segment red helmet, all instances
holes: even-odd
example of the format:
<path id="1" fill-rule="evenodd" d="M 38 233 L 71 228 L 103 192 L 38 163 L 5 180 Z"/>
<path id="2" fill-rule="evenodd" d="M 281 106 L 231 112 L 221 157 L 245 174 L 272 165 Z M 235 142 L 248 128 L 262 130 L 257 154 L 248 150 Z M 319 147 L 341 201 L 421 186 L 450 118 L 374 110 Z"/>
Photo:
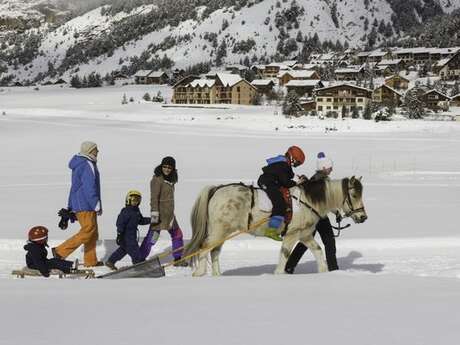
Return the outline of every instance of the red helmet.
<path id="1" fill-rule="evenodd" d="M 48 238 L 48 230 L 46 227 L 42 226 L 34 226 L 34 227 L 30 229 L 28 235 L 28 239 L 33 242 L 39 243 L 41 244 L 46 242 Z"/>
<path id="2" fill-rule="evenodd" d="M 292 146 L 287 150 L 286 154 L 288 157 L 293 166 L 296 167 L 304 163 L 305 159 L 305 155 L 301 148 L 297 146 Z"/>

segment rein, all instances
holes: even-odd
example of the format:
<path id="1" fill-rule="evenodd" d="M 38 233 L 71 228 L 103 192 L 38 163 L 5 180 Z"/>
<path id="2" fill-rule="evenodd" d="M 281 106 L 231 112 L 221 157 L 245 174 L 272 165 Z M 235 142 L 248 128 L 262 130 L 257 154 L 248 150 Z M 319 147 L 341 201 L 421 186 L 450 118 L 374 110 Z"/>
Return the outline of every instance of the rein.
<path id="1" fill-rule="evenodd" d="M 291 197 L 299 202 L 309 209 L 311 211 L 320 219 L 322 218 L 318 211 L 311 206 L 306 202 L 300 199 L 300 195 L 299 197 L 295 197 L 297 196 L 291 194 Z"/>

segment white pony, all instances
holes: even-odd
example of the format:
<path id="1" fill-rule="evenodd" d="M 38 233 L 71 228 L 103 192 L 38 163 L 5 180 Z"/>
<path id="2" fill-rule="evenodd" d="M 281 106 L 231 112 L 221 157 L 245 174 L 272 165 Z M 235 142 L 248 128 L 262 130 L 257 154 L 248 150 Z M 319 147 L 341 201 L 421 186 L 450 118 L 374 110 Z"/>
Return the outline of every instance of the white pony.
<path id="1" fill-rule="evenodd" d="M 259 206 L 258 194 L 252 186 L 246 186 L 242 184 L 232 184 L 220 186 L 208 186 L 203 189 L 194 204 L 191 215 L 191 221 L 193 234 L 190 242 L 187 246 L 184 255 L 190 255 L 204 248 L 210 248 L 213 275 L 220 275 L 219 256 L 222 245 L 226 237 L 237 231 L 245 230 L 254 235 L 262 235 L 267 226 L 266 222 L 254 229 L 252 225 L 270 216 L 270 212 L 262 211 Z M 297 207 L 288 226 L 282 245 L 278 264 L 275 270 L 275 274 L 282 274 L 287 260 L 294 245 L 299 241 L 306 245 L 312 252 L 316 260 L 319 272 L 327 272 L 327 267 L 322 250 L 313 237 L 315 226 L 319 219 L 324 217 L 330 212 L 336 210 L 342 210 L 346 217 L 351 217 L 355 223 L 362 223 L 368 218 L 362 200 L 363 187 L 361 183 L 361 178 L 352 177 L 339 180 L 324 180 L 308 182 L 301 185 L 289 188 Z M 208 250 L 204 250 L 199 254 L 194 256 L 193 263 L 194 269 L 193 276 L 201 276 L 206 275 Z"/>

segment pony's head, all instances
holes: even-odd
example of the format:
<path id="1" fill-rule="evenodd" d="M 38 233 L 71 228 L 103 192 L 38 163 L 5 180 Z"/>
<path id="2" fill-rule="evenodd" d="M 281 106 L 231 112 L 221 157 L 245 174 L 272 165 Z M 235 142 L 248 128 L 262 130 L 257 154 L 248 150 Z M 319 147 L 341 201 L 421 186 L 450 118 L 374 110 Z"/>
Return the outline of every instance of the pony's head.
<path id="1" fill-rule="evenodd" d="M 343 204 L 342 208 L 345 214 L 345 217 L 351 217 L 355 223 L 363 223 L 368 218 L 365 209 L 362 199 L 363 187 L 361 181 L 362 177 L 356 178 L 354 175 L 350 178 L 346 178 L 342 180 L 342 187 L 344 198 L 345 198 Z"/>

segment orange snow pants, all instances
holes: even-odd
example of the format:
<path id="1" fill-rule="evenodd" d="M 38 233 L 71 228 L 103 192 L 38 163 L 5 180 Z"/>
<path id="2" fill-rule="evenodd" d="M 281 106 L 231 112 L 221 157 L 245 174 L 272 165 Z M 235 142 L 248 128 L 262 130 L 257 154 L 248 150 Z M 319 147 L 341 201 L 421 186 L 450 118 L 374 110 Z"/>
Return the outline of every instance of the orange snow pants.
<path id="1" fill-rule="evenodd" d="M 95 266 L 97 262 L 96 249 L 96 243 L 98 239 L 98 235 L 97 216 L 95 211 L 84 211 L 75 213 L 81 228 L 79 232 L 55 248 L 57 254 L 62 257 L 65 258 L 82 245 L 84 245 L 84 266 L 88 267 Z"/>

